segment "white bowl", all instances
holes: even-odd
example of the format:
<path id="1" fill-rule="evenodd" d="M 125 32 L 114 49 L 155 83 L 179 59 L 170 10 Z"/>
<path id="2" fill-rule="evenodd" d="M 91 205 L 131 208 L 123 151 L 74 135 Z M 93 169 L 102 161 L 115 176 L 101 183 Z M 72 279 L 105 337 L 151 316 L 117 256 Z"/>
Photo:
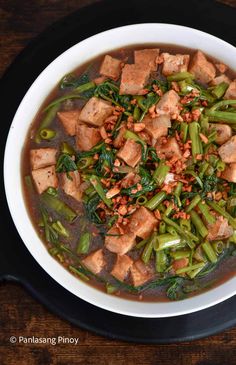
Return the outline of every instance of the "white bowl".
<path id="1" fill-rule="evenodd" d="M 52 258 L 36 233 L 26 209 L 21 184 L 21 154 L 27 132 L 34 117 L 47 96 L 63 76 L 80 65 L 101 54 L 127 45 L 158 43 L 178 45 L 201 50 L 225 63 L 231 68 L 235 70 L 236 48 L 222 40 L 206 33 L 194 29 L 176 25 L 164 24 L 136 24 L 105 31 L 89 38 L 73 46 L 54 60 L 36 79 L 22 100 L 11 125 L 6 145 L 4 163 L 4 178 L 7 201 L 16 227 L 25 245 L 36 260 L 49 275 L 62 286 L 80 298 L 101 308 L 114 312 L 131 316 L 144 317 L 167 317 L 181 315 L 201 310 L 216 304 L 236 294 L 236 277 L 229 280 L 214 289 L 182 301 L 164 303 L 131 301 L 106 294 L 88 285 L 73 276 L 60 265 L 57 261 Z"/>

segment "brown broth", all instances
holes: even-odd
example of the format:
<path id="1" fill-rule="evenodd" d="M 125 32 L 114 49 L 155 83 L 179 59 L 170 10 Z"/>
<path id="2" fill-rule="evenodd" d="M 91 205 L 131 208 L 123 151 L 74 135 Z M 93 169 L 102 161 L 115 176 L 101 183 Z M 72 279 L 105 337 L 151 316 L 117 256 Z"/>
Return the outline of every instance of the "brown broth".
<path id="1" fill-rule="evenodd" d="M 32 223 L 37 233 L 48 248 L 52 246 L 45 242 L 42 231 L 39 228 L 38 224 L 40 220 L 39 208 L 39 196 L 35 193 L 29 193 L 24 182 L 24 177 L 31 174 L 29 158 L 29 152 L 31 148 L 48 147 L 58 147 L 61 141 L 68 142 L 71 146 L 75 147 L 75 143 L 74 138 L 66 135 L 60 123 L 55 118 L 50 126 L 53 129 L 57 132 L 57 137 L 53 140 L 49 142 L 43 140 L 39 145 L 34 142 L 32 138 L 40 123 L 42 118 L 42 111 L 52 100 L 63 95 L 66 91 L 58 90 L 58 84 L 46 98 L 30 126 L 22 152 L 22 184 L 25 201 L 30 218 L 31 217 Z M 78 217 L 74 223 L 70 224 L 61 219 L 62 223 L 71 233 L 71 238 L 69 244 L 72 250 L 75 250 L 81 231 L 84 230 L 97 233 L 98 229 L 84 217 L 84 212 L 83 205 L 67 195 L 59 188 L 59 196 L 64 201 L 78 213 Z M 153 44 L 146 45 L 132 46 L 116 50 L 109 52 L 110 55 L 124 60 L 128 59 L 128 63 L 133 63 L 133 51 L 136 49 L 151 48 L 160 48 L 162 52 L 168 52 L 174 54 L 178 53 L 193 54 L 195 50 L 173 45 Z M 210 283 L 208 289 L 219 285 L 235 275 L 236 271 L 235 265 L 236 259 L 232 258 L 227 260 L 227 265 L 222 264 L 212 273 L 206 278 L 201 280 L 202 284 Z M 125 291 L 119 290 L 115 295 L 128 299 L 134 300 L 153 301 L 167 301 L 164 288 L 157 288 L 147 290 L 140 295 L 135 295 Z M 99 76 L 99 67 L 104 56 L 103 54 L 93 59 L 71 72 L 78 76 L 89 69 L 88 74 L 91 80 Z M 74 98 L 71 104 L 65 102 L 61 110 L 66 110 L 66 108 L 81 108 L 85 102 Z M 103 247 L 103 239 L 99 234 L 95 239 L 94 236 L 90 248 L 90 252 L 98 248 Z M 108 269 L 111 269 L 114 263 L 116 255 L 111 253 L 105 249 L 105 255 Z M 93 286 L 100 290 L 105 291 L 104 285 L 92 277 L 88 284 Z M 229 69 L 225 74 L 232 79 L 236 77 L 236 73 Z M 139 255 L 137 251 L 133 250 L 128 253 L 131 258 L 136 259 Z M 103 274 L 104 279 L 109 278 L 109 274 L 104 271 Z M 217 61 L 208 55 L 209 59 L 215 62 Z M 68 262 L 64 262 L 63 265 L 67 266 Z M 196 293 L 190 294 L 195 295 Z"/>

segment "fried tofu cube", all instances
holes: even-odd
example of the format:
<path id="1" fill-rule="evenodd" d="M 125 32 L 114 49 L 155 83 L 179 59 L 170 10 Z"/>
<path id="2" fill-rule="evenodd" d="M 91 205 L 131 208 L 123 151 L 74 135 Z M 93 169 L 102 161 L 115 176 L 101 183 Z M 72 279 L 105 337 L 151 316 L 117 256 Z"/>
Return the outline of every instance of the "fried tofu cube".
<path id="1" fill-rule="evenodd" d="M 111 272 L 111 275 L 123 282 L 128 275 L 130 269 L 133 263 L 133 261 L 129 256 L 125 255 L 122 256 L 118 255 L 117 254 L 117 259 L 115 264 Z"/>
<path id="2" fill-rule="evenodd" d="M 105 238 L 105 247 L 111 252 L 116 253 L 120 255 L 124 255 L 125 254 L 132 249 L 136 242 L 135 239 L 135 234 L 129 231 L 125 232 L 124 234 L 120 234 L 120 232 L 118 228 L 114 226 L 107 232 L 108 234 Z"/>
<path id="3" fill-rule="evenodd" d="M 159 158 L 171 159 L 172 157 L 176 157 L 177 159 L 181 159 L 182 157 L 182 153 L 178 144 L 177 140 L 173 137 L 172 137 L 168 139 L 167 143 L 163 144 L 160 144 L 158 141 L 155 147 L 156 148 L 156 152 Z"/>
<path id="4" fill-rule="evenodd" d="M 232 137 L 218 149 L 218 152 L 223 162 L 228 163 L 236 163 L 236 135 Z"/>
<path id="5" fill-rule="evenodd" d="M 231 82 L 224 96 L 224 99 L 236 99 L 236 78 L 235 80 Z M 236 107 L 236 103 L 235 105 L 232 106 Z"/>
<path id="6" fill-rule="evenodd" d="M 162 53 L 161 57 L 162 56 L 164 60 L 163 64 L 162 73 L 162 74 L 166 76 L 172 75 L 176 73 L 182 72 L 186 72 L 188 70 L 188 66 L 190 58 L 190 56 L 186 54 L 180 54 L 172 55 L 168 53 Z"/>
<path id="7" fill-rule="evenodd" d="M 98 274 L 101 272 L 105 265 L 105 260 L 104 255 L 102 249 L 99 249 L 89 254 L 86 258 L 82 260 L 83 265 L 94 274 Z"/>
<path id="8" fill-rule="evenodd" d="M 218 85 L 223 82 L 230 84 L 231 80 L 224 74 L 221 75 L 216 77 L 212 80 L 210 84 L 212 85 L 210 86 L 214 86 Z"/>
<path id="9" fill-rule="evenodd" d="M 228 224 L 228 220 L 221 216 L 217 218 L 216 222 L 207 226 L 208 230 L 208 234 L 207 238 L 209 241 L 213 241 L 217 239 L 225 239 L 230 237 L 233 233 L 233 228 Z"/>
<path id="10" fill-rule="evenodd" d="M 215 142 L 220 145 L 221 145 L 228 141 L 232 136 L 232 128 L 228 125 L 224 124 L 212 123 L 209 128 L 211 130 L 215 130 L 216 132 L 217 133 Z"/>
<path id="11" fill-rule="evenodd" d="M 163 136 L 167 136 L 168 132 L 168 128 L 172 127 L 171 126 L 171 123 L 170 118 L 168 115 L 162 115 L 160 116 L 155 118 L 151 118 L 148 116 L 144 117 L 143 122 L 145 125 L 145 131 L 146 131 L 150 134 L 152 138 L 157 139 L 158 139 Z"/>
<path id="12" fill-rule="evenodd" d="M 132 167 L 134 167 L 140 162 L 142 154 L 142 150 L 141 145 L 137 143 L 133 140 L 131 139 L 127 139 L 123 147 L 121 147 L 117 154 L 117 157 L 121 158 L 126 164 Z"/>
<path id="13" fill-rule="evenodd" d="M 109 56 L 111 55 L 107 55 L 105 56 L 100 68 L 100 74 L 107 77 L 112 79 L 116 81 L 117 80 L 119 79 L 121 72 L 121 67 L 122 61 L 113 57 Z"/>
<path id="14" fill-rule="evenodd" d="M 135 64 L 143 65 L 150 69 L 150 71 L 156 71 L 157 69 L 157 62 L 156 62 L 159 55 L 159 49 L 144 49 L 140 50 L 135 50 L 134 53 L 134 58 Z"/>
<path id="15" fill-rule="evenodd" d="M 232 182 L 236 183 L 236 163 L 232 163 L 227 166 L 226 167 L 224 171 L 222 172 L 221 177 L 222 178 L 228 181 L 228 182 Z"/>
<path id="16" fill-rule="evenodd" d="M 81 201 L 82 195 L 82 193 L 80 189 L 80 183 L 81 183 L 80 179 L 80 175 L 78 171 L 69 171 L 71 172 L 61 174 L 61 186 L 64 192 L 68 195 L 72 197 L 78 201 Z"/>
<path id="17" fill-rule="evenodd" d="M 216 72 L 215 65 L 214 67 L 213 63 L 209 62 L 206 57 L 201 51 L 197 51 L 194 56 L 191 63 L 189 70 L 194 76 L 196 80 L 204 84 L 206 84 L 213 80 L 215 78 Z"/>
<path id="18" fill-rule="evenodd" d="M 156 112 L 160 115 L 165 114 L 170 116 L 170 117 L 174 114 L 179 114 L 179 110 L 178 106 L 180 98 L 178 94 L 173 90 L 170 90 L 164 94 L 159 101 L 156 106 Z"/>
<path id="19" fill-rule="evenodd" d="M 145 86 L 146 85 L 150 75 L 150 68 L 143 66 L 145 65 L 133 64 L 126 64 L 122 70 L 121 78 L 120 91 L 120 95 L 128 94 L 129 95 L 141 95 Z"/>
<path id="20" fill-rule="evenodd" d="M 86 125 L 79 122 L 77 125 L 76 130 L 76 146 L 78 150 L 83 151 L 88 151 L 96 145 L 101 139 L 101 135 L 98 129 L 96 128 L 90 127 Z"/>
<path id="21" fill-rule="evenodd" d="M 93 97 L 89 99 L 89 100 L 82 109 L 79 117 L 80 121 L 90 124 L 94 126 L 98 126 L 98 127 L 102 126 L 106 118 L 113 114 L 113 108 L 110 102 L 104 100 L 100 98 L 94 97 Z"/>
<path id="22" fill-rule="evenodd" d="M 37 169 L 38 170 L 32 170 L 32 177 L 36 188 L 38 193 L 41 194 L 50 187 L 57 188 L 58 186 L 58 179 L 56 174 L 55 165 L 54 165 L 46 167 Z"/>
<path id="23" fill-rule="evenodd" d="M 34 149 L 30 150 L 30 161 L 32 169 L 34 170 L 48 166 L 56 164 L 56 159 L 57 149 L 53 148 L 40 148 L 38 149 Z"/>
<path id="24" fill-rule="evenodd" d="M 131 216 L 130 221 L 128 225 L 128 229 L 132 232 L 134 232 L 136 236 L 137 236 L 144 239 L 148 238 L 153 231 L 156 227 L 157 225 L 157 221 L 152 212 L 151 212 L 146 208 L 142 206 L 136 210 Z"/>
<path id="25" fill-rule="evenodd" d="M 80 114 L 80 110 L 78 108 L 77 110 L 63 111 L 57 113 L 57 115 L 65 130 L 68 135 L 73 136 L 76 134 L 76 126 L 79 119 Z"/>
<path id="26" fill-rule="evenodd" d="M 132 266 L 130 270 L 132 281 L 134 286 L 136 287 L 144 284 L 152 279 L 154 275 L 153 274 L 152 270 L 140 260 L 137 260 Z"/>

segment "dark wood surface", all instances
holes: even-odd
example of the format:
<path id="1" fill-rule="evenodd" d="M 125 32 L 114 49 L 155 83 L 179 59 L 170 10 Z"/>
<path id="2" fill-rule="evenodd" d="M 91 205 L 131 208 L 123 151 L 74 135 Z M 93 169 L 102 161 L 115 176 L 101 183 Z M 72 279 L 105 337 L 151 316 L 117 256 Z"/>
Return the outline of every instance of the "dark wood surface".
<path id="1" fill-rule="evenodd" d="M 177 365 L 231 365 L 236 364 L 236 327 L 218 335 L 191 343 L 187 343 L 168 345 L 140 345 L 130 344 L 119 341 L 113 341 L 80 329 L 60 319 L 34 300 L 21 286 L 11 283 L 1 283 L 0 288 L 0 365 L 73 365 L 78 364 L 95 365 L 152 365 L 156 364 L 169 365 L 173 363 Z M 0 77 L 17 54 L 28 44 L 30 40 L 45 29 L 48 25 L 75 10 L 83 6 L 93 3 L 98 0 L 0 0 Z M 39 337 L 54 337 L 61 336 L 80 339 L 78 345 L 68 344 L 58 344 L 54 346 L 49 344 L 11 344 L 9 340 L 10 336 Z M 223 2 L 231 6 L 236 6 L 236 0 L 224 0 Z"/>

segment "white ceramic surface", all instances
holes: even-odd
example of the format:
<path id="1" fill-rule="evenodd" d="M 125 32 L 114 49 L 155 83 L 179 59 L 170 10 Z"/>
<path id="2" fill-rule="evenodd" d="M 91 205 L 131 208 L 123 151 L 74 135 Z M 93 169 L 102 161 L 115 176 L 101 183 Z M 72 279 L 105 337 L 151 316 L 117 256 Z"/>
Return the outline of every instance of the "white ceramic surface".
<path id="1" fill-rule="evenodd" d="M 27 212 L 22 194 L 20 168 L 22 147 L 25 140 L 26 134 L 33 119 L 45 98 L 64 75 L 84 63 L 100 54 L 128 45 L 153 43 L 174 44 L 201 50 L 229 65 L 232 69 L 236 70 L 236 48 L 229 44 L 213 36 L 197 30 L 181 26 L 166 24 L 137 24 L 113 29 L 93 36 L 73 46 L 54 60 L 37 78 L 24 97 L 16 113 L 10 128 L 5 151 L 4 170 L 5 187 L 8 204 L 16 227 L 23 241 L 30 252 L 45 271 L 60 284 L 72 293 L 88 302 L 105 309 L 115 312 L 132 316 L 143 317 L 166 317 L 180 315 L 200 310 L 218 303 L 236 294 L 236 277 L 207 292 L 183 301 L 163 303 L 146 303 L 131 301 L 108 295 L 91 287 L 73 276 L 68 272 L 56 261 L 50 255 L 36 233 Z"/>

